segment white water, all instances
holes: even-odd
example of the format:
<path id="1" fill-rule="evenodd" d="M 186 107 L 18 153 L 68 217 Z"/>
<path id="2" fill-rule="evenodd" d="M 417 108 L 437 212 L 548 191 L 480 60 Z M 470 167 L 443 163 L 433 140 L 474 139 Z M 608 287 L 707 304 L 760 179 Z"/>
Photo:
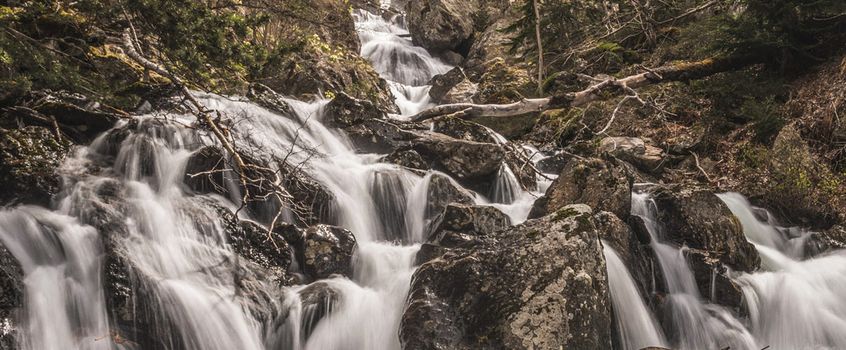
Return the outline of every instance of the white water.
<path id="1" fill-rule="evenodd" d="M 749 317 L 741 319 L 725 308 L 712 304 L 700 295 L 684 255 L 684 249 L 662 243 L 660 224 L 655 222 L 654 207 L 646 191 L 634 191 L 632 202 L 632 214 L 643 217 L 652 239 L 652 246 L 662 270 L 669 293 L 666 298 L 669 309 L 665 315 L 665 333 L 671 336 L 670 347 L 676 349 L 720 349 L 729 346 L 733 349 L 760 349 L 768 346 L 773 349 L 846 349 L 846 302 L 846 251 L 837 251 L 811 259 L 805 259 L 802 254 L 808 232 L 794 228 L 781 227 L 771 214 L 762 209 L 753 207 L 741 194 L 731 193 L 718 195 L 742 224 L 745 235 L 755 246 L 762 258 L 762 270 L 757 272 L 736 274 L 735 280 L 742 288 Z M 616 315 L 621 322 L 617 324 L 623 348 L 634 349 L 648 343 L 661 344 L 651 337 L 657 330 L 649 320 L 650 316 L 625 268 L 610 248 L 606 248 L 606 256 L 609 268 L 609 283 Z"/>
<path id="2" fill-rule="evenodd" d="M 656 222 L 655 206 L 649 197 L 649 192 L 636 190 L 632 193 L 632 214 L 642 217 L 651 236 L 651 245 L 664 276 L 668 291 L 666 298 L 666 304 L 669 311 L 665 315 L 672 329 L 666 332 L 671 338 L 670 344 L 676 349 L 722 349 L 729 346 L 733 349 L 755 349 L 756 342 L 743 324 L 726 308 L 710 303 L 701 296 L 684 254 L 684 248 L 678 248 L 663 242 L 660 223 Z M 644 185 L 636 185 L 637 190 Z"/>
<path id="3" fill-rule="evenodd" d="M 603 252 L 607 263 L 609 292 L 611 296 L 615 319 L 615 323 L 620 340 L 622 350 L 638 350 L 648 347 L 666 347 L 667 343 L 657 322 L 647 308 L 633 280 L 624 263 L 613 249 L 607 243 L 603 242 Z"/>
<path id="4" fill-rule="evenodd" d="M 807 236 L 798 229 L 781 227 L 767 212 L 763 221 L 754 216 L 754 211 L 761 213 L 761 209 L 753 208 L 745 198 L 735 192 L 719 195 L 742 224 L 746 235 L 756 247 L 762 258 L 762 272 L 741 275 L 737 280 L 741 285 L 750 313 L 750 329 L 760 345 L 768 345 L 775 349 L 842 349 L 846 348 L 846 295 L 846 251 L 837 251 L 818 257 L 807 259 L 802 256 L 801 249 Z"/>
<path id="5" fill-rule="evenodd" d="M 354 14 L 356 21 L 356 27 L 362 44 L 361 55 L 372 63 L 377 72 L 389 82 L 389 86 L 396 99 L 396 103 L 401 111 L 401 116 L 409 116 L 431 106 L 428 81 L 434 76 L 448 72 L 452 67 L 433 57 L 424 48 L 413 45 L 402 15 L 393 15 L 389 20 L 362 10 L 356 10 Z"/>

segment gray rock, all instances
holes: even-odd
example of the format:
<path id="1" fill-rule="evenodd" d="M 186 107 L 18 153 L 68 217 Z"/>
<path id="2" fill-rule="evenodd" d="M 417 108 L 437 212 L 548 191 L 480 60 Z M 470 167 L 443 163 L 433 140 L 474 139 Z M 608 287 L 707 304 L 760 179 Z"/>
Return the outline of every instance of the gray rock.
<path id="1" fill-rule="evenodd" d="M 474 0 L 469 1 L 461 0 L 414 0 L 407 3 L 406 8 L 408 28 L 416 44 L 433 51 L 441 51 L 448 50 L 460 52 L 462 47 L 469 47 L 474 30 L 472 14 L 478 11 L 478 3 Z"/>
<path id="2" fill-rule="evenodd" d="M 354 98 L 344 93 L 338 93 L 335 98 L 326 105 L 325 110 L 325 122 L 327 126 L 333 127 L 344 128 L 359 124 L 364 121 L 374 119 L 386 119 L 386 112 L 381 110 L 378 106 L 369 101 Z"/>
<path id="3" fill-rule="evenodd" d="M 572 158 L 563 168 L 559 176 L 551 185 L 544 196 L 537 201 L 533 207 L 529 217 L 536 218 L 551 213 L 568 204 L 577 203 L 584 203 L 597 210 L 612 212 L 621 218 L 628 218 L 631 206 L 631 190 L 633 182 L 633 176 L 627 168 L 614 159 L 584 158 Z"/>
<path id="4" fill-rule="evenodd" d="M 404 349 L 477 349 L 496 348 L 519 349 L 598 349 L 611 347 L 611 316 L 606 271 L 599 235 L 589 214 L 581 214 L 575 209 L 572 215 L 550 215 L 483 238 L 470 248 L 458 248 L 422 265 L 414 274 L 410 293 L 400 328 L 400 339 Z"/>
<path id="5" fill-rule="evenodd" d="M 612 154 L 616 157 L 631 163 L 641 170 L 647 172 L 652 173 L 659 172 L 664 163 L 665 153 L 659 148 L 645 143 L 642 139 L 633 137 L 605 137 L 600 143 L 599 152 Z"/>
<path id="6" fill-rule="evenodd" d="M 333 274 L 352 276 L 352 261 L 356 246 L 356 240 L 353 234 L 348 230 L 338 227 L 320 224 L 308 228 L 304 233 L 301 250 L 302 254 L 302 265 L 304 272 L 317 279 L 327 278 Z"/>
<path id="7" fill-rule="evenodd" d="M 760 259 L 755 248 L 744 236 L 740 222 L 729 209 L 712 191 L 702 188 L 688 188 L 680 186 L 658 188 L 653 196 L 657 211 L 657 219 L 662 225 L 662 234 L 665 239 L 679 245 L 686 245 L 691 248 L 706 251 L 711 256 L 735 270 L 749 272 L 756 270 L 760 264 Z"/>
<path id="8" fill-rule="evenodd" d="M 505 158 L 505 150 L 498 144 L 462 140 L 437 133 L 426 133 L 424 137 L 415 142 L 413 148 L 436 169 L 442 170 L 449 174 L 462 183 L 470 184 L 489 180 L 497 171 Z"/>
<path id="9" fill-rule="evenodd" d="M 397 150 L 381 159 L 382 162 L 390 163 L 400 165 L 412 169 L 422 170 L 424 171 L 429 169 L 428 165 L 422 157 L 416 151 L 409 149 L 404 150 Z"/>

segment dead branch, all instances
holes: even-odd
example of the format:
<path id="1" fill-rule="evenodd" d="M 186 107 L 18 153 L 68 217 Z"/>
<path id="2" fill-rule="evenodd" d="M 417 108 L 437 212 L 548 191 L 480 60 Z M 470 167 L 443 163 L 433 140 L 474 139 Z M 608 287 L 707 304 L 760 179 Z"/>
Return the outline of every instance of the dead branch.
<path id="1" fill-rule="evenodd" d="M 631 94 L 634 89 L 665 82 L 695 80 L 718 73 L 745 67 L 759 61 L 759 57 L 749 56 L 732 56 L 730 57 L 705 59 L 700 61 L 673 64 L 649 70 L 645 72 L 618 79 L 614 78 L 608 78 L 590 86 L 584 90 L 543 98 L 525 99 L 509 104 L 479 104 L 465 103 L 441 105 L 423 111 L 411 117 L 412 121 L 422 121 L 446 115 L 452 115 L 460 118 L 485 117 L 509 117 L 551 109 L 575 107 L 583 106 L 591 102 L 608 98 L 623 93 Z"/>

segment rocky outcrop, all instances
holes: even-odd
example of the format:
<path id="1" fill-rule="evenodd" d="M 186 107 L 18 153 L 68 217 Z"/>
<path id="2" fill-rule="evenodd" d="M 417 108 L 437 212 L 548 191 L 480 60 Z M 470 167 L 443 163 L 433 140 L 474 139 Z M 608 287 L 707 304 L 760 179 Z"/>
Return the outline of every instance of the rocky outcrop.
<path id="1" fill-rule="evenodd" d="M 718 253 L 711 252 L 695 249 L 691 249 L 684 252 L 699 290 L 700 295 L 711 302 L 733 308 L 738 313 L 742 313 L 743 295 L 741 287 L 734 282 L 729 275 L 728 269 L 723 265 L 718 257 Z"/>
<path id="2" fill-rule="evenodd" d="M 23 279 L 24 275 L 20 265 L 12 254 L 0 243 L 0 322 L 6 322 L 5 320 L 13 319 L 15 312 L 23 305 L 24 287 Z M 8 329 L 5 323 L 0 326 L 0 349 L 7 350 L 16 349 L 16 331 L 12 329 Z"/>
<path id="3" fill-rule="evenodd" d="M 685 245 L 691 248 L 704 250 L 723 263 L 735 270 L 749 272 L 756 270 L 760 264 L 760 259 L 754 246 L 748 242 L 743 233 L 741 225 L 726 205 L 710 190 L 701 188 L 687 188 L 680 186 L 658 188 L 652 197 L 657 208 L 657 219 L 662 225 L 662 237 L 666 240 L 680 246 Z"/>
<path id="4" fill-rule="evenodd" d="M 607 137 L 601 140 L 598 151 L 601 153 L 608 153 L 618 158 L 628 162 L 634 165 L 640 170 L 649 173 L 659 173 L 664 162 L 665 155 L 661 149 L 646 143 L 642 139 L 634 137 Z"/>
<path id="5" fill-rule="evenodd" d="M 574 208 L 536 220 L 532 220 L 508 230 L 498 232 L 469 248 L 458 248 L 437 259 L 425 263 L 414 274 L 410 293 L 400 328 L 400 338 L 404 349 L 468 349 L 491 348 L 526 349 L 594 349 L 611 347 L 611 317 L 605 263 L 597 231 L 588 209 Z"/>
<path id="6" fill-rule="evenodd" d="M 466 1 L 456 0 L 411 0 L 406 6 L 408 28 L 416 44 L 435 52 L 450 50 L 461 53 L 466 52 L 469 48 L 474 30 L 472 15 L 479 9 L 477 0 Z"/>
<path id="7" fill-rule="evenodd" d="M 356 240 L 351 232 L 342 228 L 323 224 L 310 227 L 303 233 L 300 251 L 302 255 L 302 267 L 304 272 L 316 279 L 326 278 L 335 274 L 346 276 L 352 276 L 352 261 L 356 246 Z"/>
<path id="8" fill-rule="evenodd" d="M 340 93 L 325 106 L 325 114 L 326 118 L 324 122 L 327 126 L 341 128 L 349 127 L 371 119 L 386 119 L 386 112 L 381 110 L 378 106 L 369 101 L 354 98 L 344 93 Z"/>
<path id="9" fill-rule="evenodd" d="M 4 185 L 4 189 L 0 195 L 0 204 L 23 203 L 36 204 L 44 206 L 49 205 L 52 197 L 60 191 L 61 180 L 56 171 L 70 150 L 71 144 L 66 140 L 59 137 L 46 128 L 35 126 L 28 126 L 20 128 L 0 128 L 0 180 Z"/>
<path id="10" fill-rule="evenodd" d="M 586 158 L 572 158 L 564 167 L 558 177 L 549 188 L 544 196 L 536 201 L 529 216 L 531 218 L 537 218 L 554 212 L 565 205 L 576 203 L 584 203 L 597 210 L 612 212 L 621 218 L 628 218 L 631 207 L 631 192 L 633 181 L 632 173 L 619 161 L 612 159 Z"/>
<path id="11" fill-rule="evenodd" d="M 316 282 L 309 285 L 298 292 L 302 307 L 300 335 L 302 339 L 307 339 L 321 320 L 332 312 L 340 297 L 339 292 L 326 282 Z"/>
<path id="12" fill-rule="evenodd" d="M 842 249 L 846 249 L 846 227 L 838 225 L 831 228 L 817 232 L 810 233 L 804 244 L 804 254 L 808 257 L 812 257 L 828 253 L 829 252 Z"/>

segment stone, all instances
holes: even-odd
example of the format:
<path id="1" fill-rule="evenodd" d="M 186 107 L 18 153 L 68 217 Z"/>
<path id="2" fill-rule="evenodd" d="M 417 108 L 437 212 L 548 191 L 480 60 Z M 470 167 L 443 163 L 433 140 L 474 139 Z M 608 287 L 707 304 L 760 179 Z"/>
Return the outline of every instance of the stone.
<path id="1" fill-rule="evenodd" d="M 456 67 L 443 74 L 434 75 L 428 83 L 431 87 L 429 91 L 429 94 L 433 101 L 439 101 L 455 86 L 466 78 L 466 76 L 460 67 Z"/>
<path id="2" fill-rule="evenodd" d="M 478 237 L 490 235 L 511 225 L 511 219 L 498 209 L 490 206 L 483 206 L 451 203 L 447 206 L 442 213 L 433 220 L 428 229 L 427 249 L 417 255 L 417 263 L 420 264 L 439 256 L 451 248 L 470 246 L 478 242 Z"/>
<path id="3" fill-rule="evenodd" d="M 382 162 L 396 164 L 412 169 L 420 170 L 424 171 L 429 169 L 428 165 L 422 157 L 417 152 L 412 149 L 407 149 L 403 150 L 397 150 L 386 156 L 381 159 Z"/>
<path id="4" fill-rule="evenodd" d="M 589 213 L 575 210 L 530 221 L 484 238 L 471 247 L 453 249 L 439 258 L 425 263 L 415 272 L 399 332 L 403 349 L 478 349 L 483 348 L 534 349 L 598 349 L 611 347 L 611 315 L 606 269 L 598 232 Z"/>
<path id="5" fill-rule="evenodd" d="M 398 149 L 411 147 L 412 143 L 417 140 L 420 136 L 418 132 L 396 122 L 389 120 L 368 119 L 358 124 L 345 129 L 347 135 L 360 153 L 379 153 L 381 154 L 390 153 Z"/>
<path id="6" fill-rule="evenodd" d="M 61 180 L 56 171 L 70 151 L 71 145 L 67 140 L 58 138 L 47 128 L 36 126 L 26 126 L 21 128 L 11 129 L 0 128 L 0 183 L 4 184 L 4 189 L 0 195 L 0 204 L 6 205 L 18 203 L 33 204 L 44 206 L 49 206 L 51 200 L 61 189 Z"/>
<path id="7" fill-rule="evenodd" d="M 247 96 L 251 101 L 265 108 L 278 113 L 284 116 L 291 116 L 295 115 L 294 110 L 281 94 L 274 91 L 270 88 L 263 84 L 258 83 L 254 83 L 249 86 Z"/>
<path id="8" fill-rule="evenodd" d="M 429 219 L 441 214 L 445 210 L 448 205 L 453 203 L 470 205 L 474 203 L 474 197 L 472 193 L 462 187 L 453 180 L 441 174 L 433 173 L 430 178 L 430 181 L 427 190 L 427 204 L 424 215 L 425 218 Z"/>
<path id="9" fill-rule="evenodd" d="M 804 253 L 806 257 L 813 257 L 825 254 L 837 250 L 846 249 L 846 227 L 841 225 L 836 225 L 826 230 L 810 233 L 804 244 Z"/>
<path id="10" fill-rule="evenodd" d="M 727 269 L 711 252 L 695 249 L 691 249 L 684 252 L 699 290 L 700 295 L 705 299 L 717 304 L 732 308 L 738 313 L 743 313 L 743 294 L 740 286 L 735 283 L 731 278 Z"/>
<path id="11" fill-rule="evenodd" d="M 439 118 L 432 123 L 432 131 L 436 132 L 458 139 L 470 141 L 489 143 L 497 143 L 498 141 L 491 131 L 479 124 L 454 117 Z"/>
<path id="12" fill-rule="evenodd" d="M 302 309 L 300 334 L 302 339 L 307 339 L 321 320 L 330 314 L 339 301 L 340 293 L 327 283 L 318 281 L 309 285 L 298 292 L 301 301 Z"/>
<path id="13" fill-rule="evenodd" d="M 505 151 L 501 146 L 496 144 L 463 140 L 432 132 L 426 134 L 414 143 L 413 148 L 436 169 L 446 172 L 460 182 L 468 184 L 478 183 L 482 181 L 489 181 L 491 177 L 495 175 L 505 158 Z"/>
<path id="14" fill-rule="evenodd" d="M 588 158 L 572 158 L 563 168 L 558 178 L 554 180 L 544 196 L 536 201 L 529 215 L 530 218 L 537 218 L 551 213 L 568 204 L 577 203 L 584 203 L 597 210 L 611 212 L 621 218 L 628 218 L 631 210 L 631 191 L 633 180 L 631 172 L 617 160 L 612 159 Z"/>
<path id="15" fill-rule="evenodd" d="M 302 256 L 302 267 L 304 272 L 316 279 L 327 278 L 335 274 L 350 277 L 352 273 L 352 262 L 356 247 L 356 240 L 353 234 L 348 230 L 334 226 L 320 224 L 308 228 L 304 233 L 301 250 Z"/>
<path id="16" fill-rule="evenodd" d="M 459 52 L 466 52 L 470 46 L 474 28 L 472 14 L 479 10 L 477 0 L 414 0 L 407 3 L 406 9 L 408 28 L 415 43 L 434 52 L 449 50 Z"/>
<path id="17" fill-rule="evenodd" d="M 642 139 L 633 137 L 606 137 L 600 141 L 600 145 L 598 151 L 601 153 L 608 153 L 632 164 L 642 171 L 650 173 L 658 173 L 663 165 L 665 156 L 663 151 L 659 148 L 646 143 Z"/>
<path id="18" fill-rule="evenodd" d="M 753 272 L 760 266 L 760 259 L 754 246 L 747 241 L 739 221 L 722 201 L 710 189 L 679 186 L 659 187 L 652 196 L 657 209 L 657 220 L 662 224 L 663 238 L 679 246 L 685 245 L 694 249 L 701 249 L 736 271 Z"/>
<path id="19" fill-rule="evenodd" d="M 344 93 L 338 93 L 335 98 L 326 105 L 324 114 L 325 118 L 324 122 L 327 126 L 341 128 L 349 127 L 371 119 L 383 119 L 387 118 L 386 113 L 369 101 L 354 98 Z"/>

